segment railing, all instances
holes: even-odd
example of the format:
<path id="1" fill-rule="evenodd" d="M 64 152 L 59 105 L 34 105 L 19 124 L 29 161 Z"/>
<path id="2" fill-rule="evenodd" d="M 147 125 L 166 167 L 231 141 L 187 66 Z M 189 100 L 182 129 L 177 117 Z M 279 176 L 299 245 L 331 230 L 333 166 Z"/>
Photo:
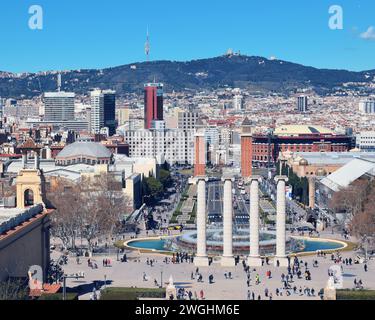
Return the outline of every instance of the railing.
<path id="1" fill-rule="evenodd" d="M 32 218 L 43 211 L 43 207 L 42 204 L 39 204 L 32 207 L 17 215 L 4 222 L 0 225 L 0 234 L 6 233 L 8 231 L 13 229 L 24 222 L 31 219 Z"/>

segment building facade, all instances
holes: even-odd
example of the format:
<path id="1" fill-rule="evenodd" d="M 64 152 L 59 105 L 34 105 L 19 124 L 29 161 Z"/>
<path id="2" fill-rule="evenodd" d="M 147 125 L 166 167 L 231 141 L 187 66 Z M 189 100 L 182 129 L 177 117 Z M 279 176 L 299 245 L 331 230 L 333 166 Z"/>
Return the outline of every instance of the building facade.
<path id="1" fill-rule="evenodd" d="M 272 136 L 257 134 L 252 134 L 252 142 L 253 164 L 261 167 L 266 166 L 269 160 L 272 163 L 276 163 L 280 152 L 290 151 L 293 152 L 342 152 L 349 151 L 354 147 L 352 137 L 345 135 L 338 135 L 328 129 L 317 126 L 284 126 L 276 129 Z"/>
<path id="2" fill-rule="evenodd" d="M 63 121 L 74 121 L 75 119 L 74 112 L 74 108 L 75 94 L 68 92 L 46 92 L 44 95 L 44 121 L 60 122 Z"/>
<path id="3" fill-rule="evenodd" d="M 125 141 L 129 146 L 129 156 L 134 158 L 149 157 L 153 158 L 162 155 L 164 155 L 166 161 L 170 164 L 174 164 L 178 163 L 183 164 L 194 164 L 194 131 L 192 130 L 164 129 L 166 130 L 135 130 L 125 131 Z"/>
<path id="4" fill-rule="evenodd" d="M 109 136 L 115 135 L 116 131 L 116 92 L 112 90 L 104 90 L 103 93 L 104 115 L 104 127 L 107 127 L 109 131 Z"/>
<path id="5" fill-rule="evenodd" d="M 149 83 L 144 86 L 144 129 L 150 129 L 152 125 L 152 120 L 164 120 L 163 117 L 163 84 L 159 83 Z"/>
<path id="6" fill-rule="evenodd" d="M 368 152 L 375 152 L 375 131 L 370 131 L 368 132 L 363 132 L 359 133 L 356 137 L 356 147 L 361 150 L 359 151 Z"/>

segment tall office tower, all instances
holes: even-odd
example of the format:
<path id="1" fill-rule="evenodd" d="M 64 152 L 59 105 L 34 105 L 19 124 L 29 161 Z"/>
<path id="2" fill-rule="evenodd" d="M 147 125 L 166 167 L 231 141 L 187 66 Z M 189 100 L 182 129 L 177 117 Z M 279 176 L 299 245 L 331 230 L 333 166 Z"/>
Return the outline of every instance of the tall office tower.
<path id="1" fill-rule="evenodd" d="M 178 129 L 186 130 L 190 130 L 195 129 L 195 125 L 199 117 L 199 113 L 197 112 L 178 112 Z"/>
<path id="2" fill-rule="evenodd" d="M 306 96 L 301 96 L 297 97 L 297 110 L 300 112 L 307 112 L 308 108 L 308 97 Z"/>
<path id="3" fill-rule="evenodd" d="M 104 127 L 104 95 L 102 91 L 100 90 L 93 90 L 95 91 L 91 91 L 90 95 L 91 113 L 90 118 L 90 122 L 91 132 L 96 134 L 100 134 L 100 129 Z"/>
<path id="4" fill-rule="evenodd" d="M 253 156 L 252 141 L 252 134 L 251 129 L 252 125 L 248 118 L 246 117 L 242 124 L 241 145 L 241 173 L 243 178 L 248 178 L 252 176 L 252 160 Z"/>
<path id="5" fill-rule="evenodd" d="M 163 117 L 163 84 L 159 83 L 149 83 L 145 84 L 144 97 L 144 129 L 150 129 L 152 124 L 152 120 L 164 120 Z"/>
<path id="6" fill-rule="evenodd" d="M 107 127 L 109 130 L 109 135 L 111 136 L 115 134 L 116 132 L 116 92 L 112 90 L 104 90 L 106 91 L 102 91 L 103 95 L 104 103 L 104 127 Z"/>
<path id="7" fill-rule="evenodd" d="M 71 121 L 75 119 L 74 114 L 74 106 L 75 94 L 70 92 L 45 92 L 44 95 L 44 121 Z"/>
<path id="8" fill-rule="evenodd" d="M 243 110 L 244 104 L 243 100 L 243 96 L 241 95 L 235 95 L 233 98 L 233 109 L 237 111 L 239 111 Z"/>
<path id="9" fill-rule="evenodd" d="M 375 113 L 375 100 L 371 99 L 366 99 L 368 100 L 362 100 L 359 104 L 359 111 L 366 114 L 371 114 Z"/>

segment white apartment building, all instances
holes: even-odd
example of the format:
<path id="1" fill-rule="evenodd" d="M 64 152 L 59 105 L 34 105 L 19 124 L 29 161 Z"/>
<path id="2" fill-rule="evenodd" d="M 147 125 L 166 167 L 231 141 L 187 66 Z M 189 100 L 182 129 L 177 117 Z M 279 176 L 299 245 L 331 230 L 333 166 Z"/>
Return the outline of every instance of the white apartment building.
<path id="1" fill-rule="evenodd" d="M 375 152 L 375 131 L 370 131 L 366 132 L 362 132 L 360 133 L 356 136 L 356 147 L 360 149 L 361 151 L 366 152 Z"/>
<path id="2" fill-rule="evenodd" d="M 151 130 L 144 129 L 140 130 L 132 130 L 124 132 L 125 142 L 129 144 L 129 157 L 141 158 L 158 157 L 164 154 L 165 161 L 171 164 L 194 164 L 194 130 L 164 129 L 166 130 Z"/>
<path id="3" fill-rule="evenodd" d="M 100 129 L 104 127 L 104 95 L 102 91 L 100 90 L 95 90 L 90 92 L 90 102 L 91 106 L 90 119 L 90 128 L 92 133 L 100 133 Z"/>

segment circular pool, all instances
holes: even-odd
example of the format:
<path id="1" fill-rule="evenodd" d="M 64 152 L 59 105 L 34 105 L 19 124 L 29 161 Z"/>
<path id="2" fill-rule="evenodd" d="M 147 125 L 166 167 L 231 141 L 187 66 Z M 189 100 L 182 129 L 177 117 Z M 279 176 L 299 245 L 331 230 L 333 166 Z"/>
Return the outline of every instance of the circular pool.
<path id="1" fill-rule="evenodd" d="M 130 240 L 124 244 L 131 249 L 151 250 L 157 252 L 174 252 L 181 251 L 193 253 L 196 252 L 196 231 L 191 231 L 177 237 L 156 238 L 148 239 Z M 346 243 L 339 241 L 326 239 L 297 237 L 287 237 L 286 249 L 288 253 L 300 253 L 315 252 L 318 250 L 337 250 L 346 248 Z M 220 255 L 223 249 L 222 236 L 222 230 L 215 229 L 213 230 L 207 230 L 207 253 L 213 255 Z M 260 255 L 273 255 L 276 250 L 276 236 L 274 232 L 267 231 L 260 231 Z M 248 255 L 250 250 L 249 243 L 249 237 L 244 230 L 237 230 L 236 234 L 233 238 L 233 252 L 237 255 Z"/>

